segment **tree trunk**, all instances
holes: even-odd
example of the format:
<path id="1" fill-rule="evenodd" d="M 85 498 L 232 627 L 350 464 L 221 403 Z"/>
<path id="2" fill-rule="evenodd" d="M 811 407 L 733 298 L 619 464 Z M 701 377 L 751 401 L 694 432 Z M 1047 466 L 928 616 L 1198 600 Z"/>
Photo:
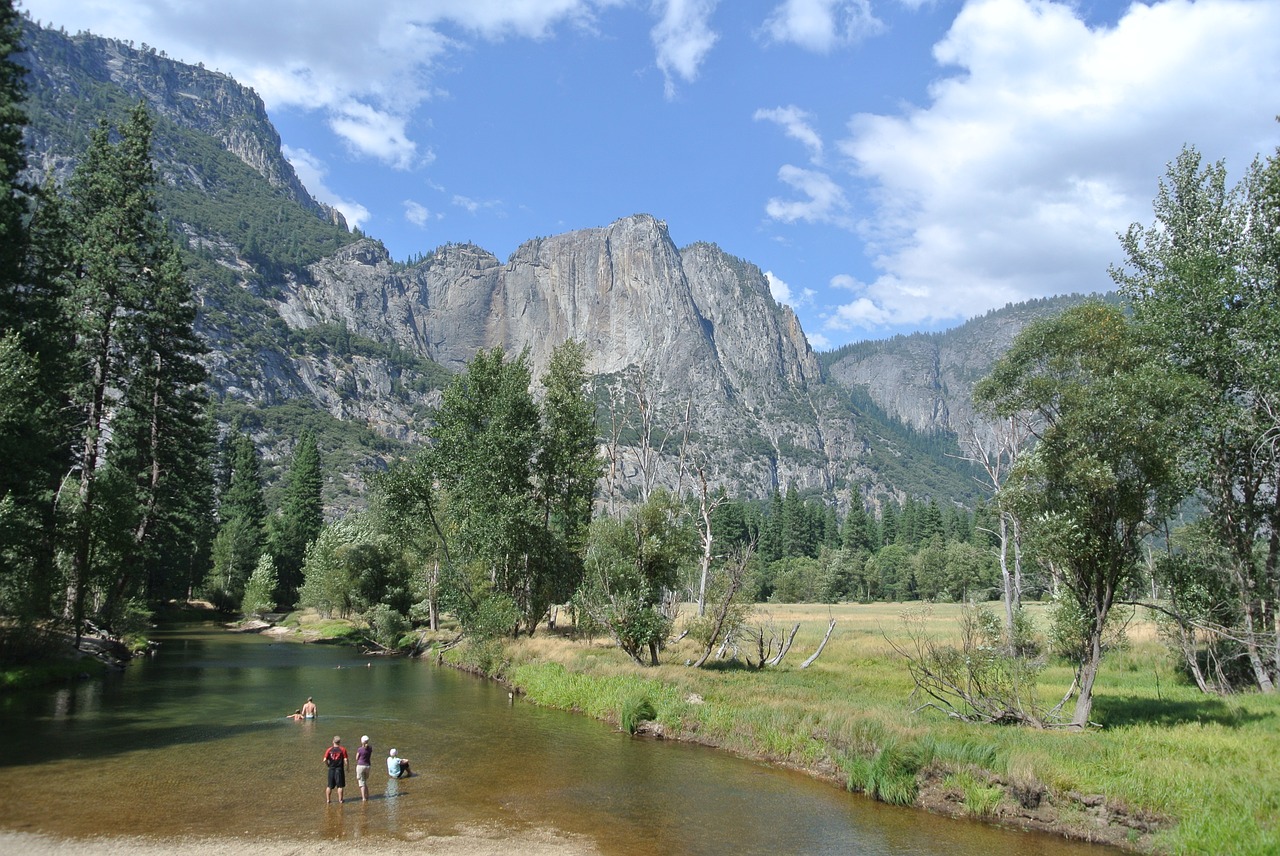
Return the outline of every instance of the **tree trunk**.
<path id="1" fill-rule="evenodd" d="M 800 669 L 807 669 L 819 656 L 822 652 L 831 636 L 836 624 L 836 619 L 832 618 L 824 638 L 814 653 L 801 664 Z"/>
<path id="2" fill-rule="evenodd" d="M 1008 563 L 1008 519 L 1006 513 L 1001 510 L 999 518 L 999 563 L 1002 575 L 1003 593 L 1003 601 L 1005 613 L 1005 630 L 1007 643 L 1011 648 L 1014 643 L 1014 623 L 1013 582 Z"/>
<path id="3" fill-rule="evenodd" d="M 439 615 L 437 594 L 438 590 L 440 570 L 439 558 L 437 556 L 433 561 L 433 565 L 430 575 L 428 591 L 428 625 L 430 630 L 435 631 L 439 630 Z"/>
<path id="4" fill-rule="evenodd" d="M 1070 725 L 1074 729 L 1086 729 L 1089 725 L 1093 699 L 1093 688 L 1102 657 L 1101 642 L 1102 631 L 1100 622 L 1095 621 L 1089 640 L 1089 649 L 1085 659 L 1080 665 L 1079 693 Z"/>
<path id="5" fill-rule="evenodd" d="M 768 661 L 769 665 L 774 666 L 778 665 L 791 648 L 795 636 L 800 628 L 800 624 L 796 623 L 793 627 L 785 643 L 781 644 L 778 653 Z"/>

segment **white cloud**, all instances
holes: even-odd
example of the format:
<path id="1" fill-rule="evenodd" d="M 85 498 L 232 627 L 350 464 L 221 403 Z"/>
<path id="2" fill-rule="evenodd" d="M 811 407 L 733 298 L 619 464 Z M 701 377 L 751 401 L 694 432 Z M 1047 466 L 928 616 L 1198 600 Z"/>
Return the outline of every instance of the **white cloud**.
<path id="1" fill-rule="evenodd" d="M 1239 0 L 1171 0 L 1151 6 L 1133 4 L 1113 27 L 1089 28 L 1069 6 L 1038 0 L 973 0 L 960 13 L 933 53 L 940 64 L 959 70 L 932 85 L 928 106 L 905 109 L 901 115 L 857 115 L 839 149 L 851 160 L 872 207 L 857 227 L 882 274 L 827 320 L 828 326 L 930 323 L 968 317 L 1003 303 L 1042 295 L 1109 289 L 1108 265 L 1121 260 L 1116 234 L 1133 221 L 1148 221 L 1158 178 L 1183 143 L 1193 144 L 1212 159 L 1225 158 L 1237 176 L 1254 156 L 1275 146 L 1274 93 L 1280 90 L 1280 4 Z M 804 206 L 778 212 L 802 217 Z"/>
<path id="2" fill-rule="evenodd" d="M 774 9 L 764 26 L 764 32 L 770 41 L 781 43 L 791 43 L 813 52 L 826 53 L 835 48 L 855 43 L 866 37 L 878 34 L 884 30 L 884 25 L 873 13 L 870 0 L 788 0 Z"/>
<path id="3" fill-rule="evenodd" d="M 483 210 L 497 210 L 501 215 L 502 203 L 500 200 L 478 200 L 459 194 L 454 194 L 451 200 L 452 204 L 474 215 Z"/>
<path id="4" fill-rule="evenodd" d="M 676 76 L 690 83 L 697 78 L 700 66 L 718 39 L 708 22 L 719 0 L 656 0 L 654 7 L 661 10 L 661 18 L 651 31 L 651 39 L 657 51 L 657 65 L 664 75 L 666 98 L 674 98 Z"/>
<path id="5" fill-rule="evenodd" d="M 843 188 L 825 172 L 806 169 L 787 164 L 780 167 L 778 174 L 779 179 L 800 193 L 805 198 L 797 200 L 770 199 L 766 205 L 766 212 L 770 218 L 786 223 L 801 221 L 812 223 L 827 223 L 845 226 L 849 225 L 849 204 Z"/>
<path id="6" fill-rule="evenodd" d="M 806 333 L 806 337 L 812 349 L 820 351 L 831 349 L 834 343 L 827 337 L 820 333 Z"/>
<path id="7" fill-rule="evenodd" d="M 778 303 L 790 304 L 792 300 L 791 290 L 788 284 L 770 271 L 765 271 L 764 275 L 768 284 L 771 295 Z"/>
<path id="8" fill-rule="evenodd" d="M 419 227 L 425 227 L 434 216 L 438 219 L 438 215 L 433 215 L 431 211 L 425 206 L 413 200 L 405 200 L 403 203 L 405 220 Z"/>
<path id="9" fill-rule="evenodd" d="M 777 276 L 771 271 L 765 271 L 764 275 L 769 286 L 771 295 L 778 303 L 796 307 L 803 306 L 812 302 L 816 294 L 814 290 L 808 288 L 802 289 L 798 295 L 793 291 L 790 285 Z"/>
<path id="10" fill-rule="evenodd" d="M 331 113 L 329 123 L 332 130 L 357 151 L 375 156 L 386 163 L 401 169 L 411 169 L 419 161 L 416 144 L 406 136 L 404 117 L 378 110 L 365 104 L 357 102 L 349 102 L 334 109 Z M 428 154 L 427 163 L 432 158 Z"/>
<path id="11" fill-rule="evenodd" d="M 273 111 L 284 106 L 325 112 L 334 130 L 359 153 L 402 167 L 412 162 L 416 144 L 406 133 L 407 116 L 432 97 L 434 69 L 445 55 L 465 48 L 464 39 L 546 38 L 561 24 L 589 29 L 598 11 L 624 0 L 365 0 L 359 4 L 343 0 L 225 0 L 195 4 L 170 0 L 27 0 L 24 5 L 33 17 L 65 24 L 71 30 L 87 29 L 98 34 L 162 47 L 174 58 L 231 74 L 238 81 L 252 87 Z"/>
<path id="12" fill-rule="evenodd" d="M 294 148 L 282 145 L 282 153 L 292 166 L 303 184 L 316 199 L 335 208 L 342 214 L 351 229 L 359 228 L 370 219 L 370 211 L 360 203 L 345 199 L 326 186 L 325 177 L 328 171 L 325 164 L 305 149 Z"/>
<path id="13" fill-rule="evenodd" d="M 769 109 L 757 109 L 753 117 L 756 121 L 765 120 L 771 121 L 782 127 L 786 135 L 801 142 L 811 152 L 811 160 L 815 163 L 821 163 L 824 148 L 822 139 L 809 122 L 809 114 L 794 105 Z"/>

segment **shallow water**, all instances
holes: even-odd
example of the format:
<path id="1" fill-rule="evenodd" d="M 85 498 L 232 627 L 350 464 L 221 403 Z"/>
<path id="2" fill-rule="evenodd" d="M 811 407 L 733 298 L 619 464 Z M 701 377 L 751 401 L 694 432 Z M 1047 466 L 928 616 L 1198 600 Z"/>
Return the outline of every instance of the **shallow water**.
<path id="1" fill-rule="evenodd" d="M 515 851 L 523 837 L 543 830 L 588 842 L 603 854 L 887 854 L 1094 856 L 1114 851 L 881 805 L 797 774 L 697 746 L 630 738 L 596 721 L 510 699 L 504 687 L 431 664 L 407 659 L 366 660 L 347 648 L 279 642 L 204 626 L 162 631 L 160 652 L 102 680 L 86 680 L 59 690 L 10 694 L 0 698 L 0 730 L 9 745 L 0 756 L 0 829 L 57 835 L 226 836 L 254 839 L 411 841 L 481 828 L 509 836 Z M 322 754 L 336 733 L 352 753 L 364 733 L 375 747 L 369 803 L 360 802 L 352 765 L 344 805 L 325 805 Z M 414 778 L 396 781 L 386 776 L 385 757 L 392 746 L 413 763 Z M 285 717 L 313 695 L 321 713 L 317 722 L 296 723 Z"/>

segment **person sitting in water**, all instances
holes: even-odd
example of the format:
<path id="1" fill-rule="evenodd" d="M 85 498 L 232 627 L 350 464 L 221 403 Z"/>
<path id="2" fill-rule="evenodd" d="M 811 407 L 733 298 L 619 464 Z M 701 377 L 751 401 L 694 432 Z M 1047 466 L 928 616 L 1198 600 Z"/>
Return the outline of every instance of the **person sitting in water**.
<path id="1" fill-rule="evenodd" d="M 389 776 L 393 778 L 406 778 L 412 775 L 409 762 L 407 760 L 397 756 L 397 750 L 392 748 L 389 753 L 387 760 L 387 767 Z"/>
<path id="2" fill-rule="evenodd" d="M 289 718 L 296 722 L 301 721 L 305 718 L 303 714 L 301 709 L 297 709 L 293 714 L 287 715 L 287 718 Z"/>

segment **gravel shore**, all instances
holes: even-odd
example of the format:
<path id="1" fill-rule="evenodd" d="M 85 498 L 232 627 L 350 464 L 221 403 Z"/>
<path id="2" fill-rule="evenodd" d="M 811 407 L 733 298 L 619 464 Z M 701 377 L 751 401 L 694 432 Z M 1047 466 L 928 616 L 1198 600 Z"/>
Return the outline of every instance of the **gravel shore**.
<path id="1" fill-rule="evenodd" d="M 526 834 L 518 841 L 480 831 L 467 831 L 451 836 L 426 836 L 402 839 L 312 840 L 209 838 L 154 839 L 119 836 L 106 836 L 87 838 L 64 838 L 40 834 L 0 831 L 0 852 L 36 856 L 195 856 L 319 856 L 350 856 L 353 851 L 365 856 L 402 856 L 409 847 L 412 852 L 437 856 L 596 856 L 599 852 L 587 842 L 569 839 L 549 832 Z"/>

